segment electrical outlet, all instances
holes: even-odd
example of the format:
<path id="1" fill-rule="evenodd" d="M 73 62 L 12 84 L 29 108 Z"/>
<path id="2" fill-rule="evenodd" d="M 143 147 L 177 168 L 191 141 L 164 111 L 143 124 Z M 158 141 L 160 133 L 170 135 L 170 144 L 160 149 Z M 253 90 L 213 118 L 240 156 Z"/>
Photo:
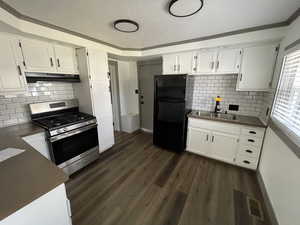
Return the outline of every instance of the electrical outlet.
<path id="1" fill-rule="evenodd" d="M 233 111 L 239 111 L 239 105 L 229 104 L 229 106 L 228 110 Z"/>

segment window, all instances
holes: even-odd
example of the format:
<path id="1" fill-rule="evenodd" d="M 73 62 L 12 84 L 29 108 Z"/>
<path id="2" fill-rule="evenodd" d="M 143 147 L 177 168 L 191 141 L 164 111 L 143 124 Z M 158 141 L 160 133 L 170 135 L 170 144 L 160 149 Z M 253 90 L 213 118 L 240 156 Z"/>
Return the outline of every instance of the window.
<path id="1" fill-rule="evenodd" d="M 281 75 L 276 95 L 275 101 L 273 106 L 272 117 L 284 130 L 290 136 L 297 138 L 297 143 L 299 143 L 300 137 L 300 50 L 298 50 L 286 55 L 282 66 Z"/>

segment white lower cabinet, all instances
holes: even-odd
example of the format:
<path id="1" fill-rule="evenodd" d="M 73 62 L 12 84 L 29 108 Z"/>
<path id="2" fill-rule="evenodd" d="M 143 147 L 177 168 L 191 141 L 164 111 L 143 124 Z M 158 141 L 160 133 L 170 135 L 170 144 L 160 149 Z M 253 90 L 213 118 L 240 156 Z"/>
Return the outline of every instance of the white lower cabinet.
<path id="1" fill-rule="evenodd" d="M 199 119 L 189 118 L 188 126 L 187 147 L 186 146 L 187 151 L 218 160 L 250 169 L 256 170 L 259 160 L 265 128 L 253 127 L 246 126 Z"/>
<path id="2" fill-rule="evenodd" d="M 71 213 L 70 208 L 70 204 L 66 194 L 65 184 L 61 184 L 49 192 L 45 194 L 40 197 L 14 213 L 4 219 L 0 221 L 0 225 L 46 225 L 72 225 Z"/>
<path id="3" fill-rule="evenodd" d="M 213 158 L 227 162 L 232 163 L 234 162 L 234 160 L 238 146 L 239 137 L 236 135 L 229 134 L 218 132 L 213 132 L 212 135 L 211 153 L 210 154 Z"/>
<path id="4" fill-rule="evenodd" d="M 210 151 L 210 147 L 211 147 L 209 138 L 211 133 L 211 132 L 204 130 L 196 128 L 190 127 L 188 130 L 188 136 L 187 143 L 188 141 L 187 147 L 188 145 L 188 150 L 195 153 L 203 155 L 208 155 Z"/>

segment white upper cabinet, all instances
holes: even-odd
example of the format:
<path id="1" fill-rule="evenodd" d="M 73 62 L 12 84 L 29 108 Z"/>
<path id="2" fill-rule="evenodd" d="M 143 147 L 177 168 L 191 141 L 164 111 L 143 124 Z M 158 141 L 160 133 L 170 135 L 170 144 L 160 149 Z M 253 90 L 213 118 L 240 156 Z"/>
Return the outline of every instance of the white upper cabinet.
<path id="1" fill-rule="evenodd" d="M 171 55 L 164 55 L 163 58 L 163 74 L 173 74 L 177 73 L 178 69 L 177 67 L 178 63 L 178 55 L 174 54 L 169 54 Z"/>
<path id="2" fill-rule="evenodd" d="M 215 73 L 215 67 L 217 56 L 217 50 L 200 50 L 196 56 L 196 60 L 197 70 L 193 72 L 196 74 L 210 74 Z M 194 58 L 195 60 L 195 57 Z"/>
<path id="3" fill-rule="evenodd" d="M 277 45 L 273 44 L 274 45 L 266 45 L 262 46 L 248 47 L 243 49 L 243 54 L 242 58 L 241 71 L 238 78 L 237 87 L 237 91 L 264 91 L 269 90 L 272 80 L 273 76 L 274 68 L 276 61 L 277 53 L 278 55 Z"/>
<path id="4" fill-rule="evenodd" d="M 191 73 L 192 69 L 192 52 L 185 52 L 178 54 L 174 54 L 164 55 L 163 58 L 163 74 L 187 74 Z"/>
<path id="5" fill-rule="evenodd" d="M 183 52 L 185 53 L 181 53 L 178 57 L 178 73 L 184 74 L 188 74 L 192 72 L 192 59 L 193 53 L 191 52 Z"/>
<path id="6" fill-rule="evenodd" d="M 219 50 L 217 58 L 215 65 L 215 69 L 216 73 L 221 74 L 235 74 L 239 73 L 240 69 L 240 65 L 242 53 L 242 50 L 240 49 L 225 49 L 225 48 Z"/>
<path id="7" fill-rule="evenodd" d="M 57 71 L 61 73 L 70 74 L 77 74 L 78 72 L 76 57 L 75 49 L 71 47 L 68 47 L 60 45 L 55 45 L 54 48 L 56 63 Z"/>
<path id="8" fill-rule="evenodd" d="M 52 73 L 56 72 L 56 70 L 53 46 L 49 43 L 30 39 L 22 39 L 20 42 L 20 47 L 21 47 L 24 59 L 24 64 L 26 72 L 41 72 Z"/>
<path id="9" fill-rule="evenodd" d="M 22 50 L 25 69 L 26 72 L 56 73 L 69 74 L 78 74 L 77 62 L 74 48 L 60 45 L 54 45 L 51 43 L 36 40 L 28 39 L 21 39 L 20 46 Z"/>
<path id="10" fill-rule="evenodd" d="M 22 63 L 22 53 L 18 45 L 18 41 L 12 38 L 4 36 L 0 38 L 0 92 L 3 94 L 8 94 L 21 93 L 27 90 L 26 78 L 25 80 L 24 69 Z"/>

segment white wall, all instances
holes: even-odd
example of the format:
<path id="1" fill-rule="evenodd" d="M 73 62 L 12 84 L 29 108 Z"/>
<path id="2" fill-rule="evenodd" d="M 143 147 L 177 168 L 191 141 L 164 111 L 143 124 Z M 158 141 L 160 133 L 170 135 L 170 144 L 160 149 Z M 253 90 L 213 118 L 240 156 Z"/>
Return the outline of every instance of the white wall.
<path id="1" fill-rule="evenodd" d="M 300 160 L 285 143 L 283 143 L 279 137 L 269 128 L 267 129 L 266 135 L 259 167 L 259 171 L 262 177 L 264 183 L 276 217 L 280 225 L 294 225 L 299 224 L 300 218 L 299 208 L 300 206 Z M 285 47 L 300 38 L 300 16 L 291 26 L 287 34 L 286 38 L 282 41 L 279 59 L 277 64 L 275 84 L 279 76 L 283 53 Z"/>
<path id="2" fill-rule="evenodd" d="M 138 89 L 137 65 L 136 62 L 130 61 L 118 61 L 119 83 L 120 96 L 120 100 L 121 116 L 124 115 L 131 114 L 129 113 L 137 114 L 139 113 L 139 109 L 138 94 L 135 94 L 135 90 Z"/>

